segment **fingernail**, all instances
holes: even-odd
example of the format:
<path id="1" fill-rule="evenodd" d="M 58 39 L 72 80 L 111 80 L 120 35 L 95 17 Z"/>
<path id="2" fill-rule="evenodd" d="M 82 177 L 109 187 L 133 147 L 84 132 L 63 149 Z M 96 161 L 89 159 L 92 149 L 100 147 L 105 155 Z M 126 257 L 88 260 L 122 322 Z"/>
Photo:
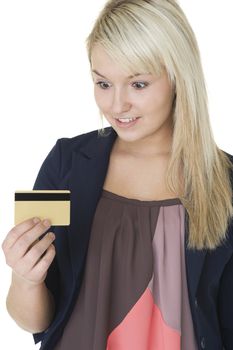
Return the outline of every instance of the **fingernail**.
<path id="1" fill-rule="evenodd" d="M 48 219 L 44 219 L 46 220 L 43 220 L 43 225 L 46 227 L 50 227 L 51 225 L 49 220 Z"/>
<path id="2" fill-rule="evenodd" d="M 37 217 L 36 216 L 33 220 L 34 223 L 39 223 L 40 221 L 41 220 Z"/>

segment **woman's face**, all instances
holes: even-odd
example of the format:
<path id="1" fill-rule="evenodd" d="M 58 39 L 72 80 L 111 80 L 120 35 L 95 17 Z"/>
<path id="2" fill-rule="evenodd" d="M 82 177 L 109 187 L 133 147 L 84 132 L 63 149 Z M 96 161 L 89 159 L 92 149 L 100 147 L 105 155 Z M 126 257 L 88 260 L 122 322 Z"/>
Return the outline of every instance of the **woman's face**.
<path id="1" fill-rule="evenodd" d="M 112 60 L 101 45 L 98 44 L 93 48 L 91 60 L 93 81 L 94 81 L 94 93 L 96 102 L 99 109 L 116 132 L 121 140 L 127 144 L 142 146 L 148 144 L 155 145 L 160 143 L 171 135 L 172 127 L 172 106 L 174 97 L 174 93 L 167 76 L 165 72 L 159 77 L 145 72 L 138 72 L 141 74 L 130 78 L 119 65 Z M 124 124 L 117 120 L 119 118 L 139 118 L 135 121 Z"/>

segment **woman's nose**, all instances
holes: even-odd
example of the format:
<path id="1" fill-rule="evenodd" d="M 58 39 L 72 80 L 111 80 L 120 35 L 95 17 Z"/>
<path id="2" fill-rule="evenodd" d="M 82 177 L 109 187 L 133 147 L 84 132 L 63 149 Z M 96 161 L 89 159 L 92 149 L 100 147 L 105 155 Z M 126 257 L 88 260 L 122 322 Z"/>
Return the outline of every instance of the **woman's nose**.
<path id="1" fill-rule="evenodd" d="M 123 113 L 123 112 L 127 112 L 131 107 L 131 104 L 129 100 L 127 92 L 125 90 L 121 89 L 122 90 L 115 90 L 113 95 L 112 106 L 112 113 L 115 115 L 119 115 Z"/>

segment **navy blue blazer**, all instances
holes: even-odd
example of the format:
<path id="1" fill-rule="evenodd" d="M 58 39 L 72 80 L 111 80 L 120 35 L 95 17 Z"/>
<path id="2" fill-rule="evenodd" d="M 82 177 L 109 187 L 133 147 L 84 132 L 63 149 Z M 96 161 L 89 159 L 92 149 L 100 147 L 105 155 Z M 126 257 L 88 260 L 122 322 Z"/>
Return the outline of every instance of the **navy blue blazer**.
<path id="1" fill-rule="evenodd" d="M 71 222 L 69 227 L 53 227 L 49 229 L 56 234 L 55 246 L 56 250 L 56 256 L 49 269 L 46 279 L 46 284 L 53 294 L 56 305 L 56 311 L 54 319 L 49 328 L 45 332 L 33 334 L 35 342 L 41 341 L 41 350 L 52 350 L 54 345 L 59 338 L 73 309 L 81 286 L 92 223 L 96 207 L 101 194 L 108 167 L 110 152 L 117 135 L 114 129 L 110 127 L 104 129 L 110 133 L 104 137 L 98 136 L 97 130 L 93 131 L 71 138 L 63 138 L 58 140 L 43 163 L 41 167 L 34 185 L 34 189 L 67 189 L 71 191 Z M 228 239 L 226 243 L 211 252 L 206 250 L 192 250 L 187 248 L 188 226 L 188 216 L 185 210 L 185 254 L 188 291 L 193 322 L 199 350 L 203 349 L 214 350 L 233 350 L 233 221 L 229 222 L 228 233 Z M 230 158 L 233 163 L 233 157 L 227 153 Z"/>

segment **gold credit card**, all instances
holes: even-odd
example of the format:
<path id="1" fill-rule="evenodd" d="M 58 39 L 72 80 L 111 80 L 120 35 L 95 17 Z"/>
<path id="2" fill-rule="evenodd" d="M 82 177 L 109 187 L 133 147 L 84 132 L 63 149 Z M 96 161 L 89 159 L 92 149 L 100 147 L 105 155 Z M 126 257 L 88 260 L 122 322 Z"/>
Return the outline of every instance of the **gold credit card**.
<path id="1" fill-rule="evenodd" d="M 66 190 L 32 190 L 30 191 L 15 191 L 15 225 L 16 225 L 30 218 L 34 217 L 38 217 L 42 220 L 46 218 L 50 220 L 52 226 L 66 226 L 70 225 L 70 191 Z"/>

